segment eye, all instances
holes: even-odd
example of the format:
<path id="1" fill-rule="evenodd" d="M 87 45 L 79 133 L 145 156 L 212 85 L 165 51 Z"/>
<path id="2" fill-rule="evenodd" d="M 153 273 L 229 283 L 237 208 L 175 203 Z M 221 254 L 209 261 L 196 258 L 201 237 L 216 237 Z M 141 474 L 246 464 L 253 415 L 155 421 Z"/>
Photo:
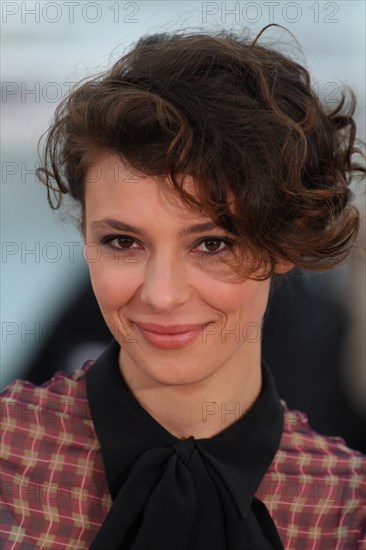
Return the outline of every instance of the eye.
<path id="1" fill-rule="evenodd" d="M 131 245 L 137 242 L 134 238 L 124 235 L 109 235 L 101 239 L 101 243 L 112 249 L 117 250 L 122 252 L 124 251 L 135 250 L 136 248 Z M 115 240 L 118 244 L 118 246 L 111 243 Z"/>
<path id="2" fill-rule="evenodd" d="M 203 239 L 198 243 L 197 248 L 203 245 L 206 249 L 202 249 L 197 251 L 206 255 L 213 256 L 223 252 L 225 252 L 233 249 L 235 245 L 234 241 L 226 238 L 211 237 Z"/>
<path id="3" fill-rule="evenodd" d="M 194 246 L 193 250 L 197 253 L 203 254 L 206 256 L 213 256 L 235 249 L 235 242 L 228 238 L 216 237 L 210 237 L 208 238 L 202 239 Z M 109 235 L 100 240 L 101 243 L 111 249 L 121 252 L 128 252 L 132 250 L 139 250 L 139 243 L 132 237 L 125 235 Z M 111 244 L 115 241 L 118 244 Z M 199 250 L 198 248 L 204 246 Z"/>

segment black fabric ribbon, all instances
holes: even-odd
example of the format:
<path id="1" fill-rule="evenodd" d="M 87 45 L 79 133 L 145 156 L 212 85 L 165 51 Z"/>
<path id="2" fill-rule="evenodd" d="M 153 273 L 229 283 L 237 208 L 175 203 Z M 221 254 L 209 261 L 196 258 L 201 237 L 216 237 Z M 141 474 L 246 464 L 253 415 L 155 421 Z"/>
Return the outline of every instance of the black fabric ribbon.
<path id="1" fill-rule="evenodd" d="M 254 496 L 257 489 L 278 449 L 283 429 L 283 411 L 271 373 L 267 365 L 262 361 L 263 384 L 260 396 L 247 412 L 215 437 L 179 439 L 168 432 L 141 406 L 128 387 L 119 369 L 118 359 L 120 346 L 114 338 L 104 352 L 92 365 L 86 375 L 88 401 L 93 421 L 101 447 L 109 488 L 113 504 L 89 549 L 98 550 L 284 550 L 274 523 L 264 503 Z"/>

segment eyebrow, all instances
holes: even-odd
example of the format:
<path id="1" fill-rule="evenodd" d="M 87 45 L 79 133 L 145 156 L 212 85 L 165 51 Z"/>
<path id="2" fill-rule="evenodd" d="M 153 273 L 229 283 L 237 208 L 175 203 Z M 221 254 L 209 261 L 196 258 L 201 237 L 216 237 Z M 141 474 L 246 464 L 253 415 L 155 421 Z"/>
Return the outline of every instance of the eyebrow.
<path id="1" fill-rule="evenodd" d="M 109 227 L 118 230 L 131 232 L 136 234 L 145 235 L 145 231 L 139 226 L 132 225 L 116 219 L 110 218 L 105 218 L 101 220 L 96 220 L 91 222 L 91 228 L 96 229 L 102 227 Z M 184 236 L 188 234 L 192 234 L 215 229 L 221 229 L 213 222 L 206 222 L 192 225 L 185 227 L 178 232 L 178 236 Z"/>

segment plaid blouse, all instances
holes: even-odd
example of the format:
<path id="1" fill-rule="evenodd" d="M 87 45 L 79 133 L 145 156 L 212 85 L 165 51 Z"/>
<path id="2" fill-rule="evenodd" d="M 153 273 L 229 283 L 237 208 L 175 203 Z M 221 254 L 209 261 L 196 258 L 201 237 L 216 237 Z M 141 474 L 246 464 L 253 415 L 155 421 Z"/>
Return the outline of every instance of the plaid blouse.
<path id="1" fill-rule="evenodd" d="M 81 368 L 67 377 L 61 370 L 40 387 L 25 381 L 15 380 L 3 391 L 1 402 L 1 513 L 0 544 L 1 550 L 64 549 L 88 549 L 112 504 L 104 469 L 100 447 L 91 418 L 86 392 L 85 375 L 93 360 L 88 360 Z M 256 493 L 257 497 L 264 502 L 275 523 L 286 550 L 366 550 L 366 456 L 348 448 L 342 438 L 319 435 L 310 428 L 305 413 L 288 409 L 285 402 L 281 401 L 284 411 L 284 429 L 279 449 Z"/>

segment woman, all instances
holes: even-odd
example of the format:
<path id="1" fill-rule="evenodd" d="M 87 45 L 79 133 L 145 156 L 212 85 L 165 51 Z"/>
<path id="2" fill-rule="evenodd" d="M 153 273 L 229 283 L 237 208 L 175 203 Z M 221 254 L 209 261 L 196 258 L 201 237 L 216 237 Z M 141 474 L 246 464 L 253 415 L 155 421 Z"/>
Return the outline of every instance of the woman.
<path id="1" fill-rule="evenodd" d="M 261 359 L 261 328 L 270 290 L 293 266 L 322 271 L 346 261 L 358 235 L 359 213 L 351 203 L 350 179 L 366 170 L 355 161 L 354 95 L 347 109 L 344 97 L 334 112 L 327 112 L 313 92 L 307 69 L 275 50 L 223 30 L 215 35 L 180 33 L 145 36 L 107 72 L 81 84 L 60 104 L 48 133 L 40 178 L 47 186 L 50 206 L 58 209 L 63 194 L 70 193 L 80 206 L 80 227 L 94 293 L 113 339 L 103 354 L 68 377 L 60 372 L 40 387 L 16 380 L 3 393 L 3 548 L 70 548 L 154 550 L 238 549 L 356 549 L 365 544 L 365 457 L 347 447 L 341 439 L 321 436 L 312 430 L 303 414 L 289 410 L 278 394 L 268 365 Z"/>

